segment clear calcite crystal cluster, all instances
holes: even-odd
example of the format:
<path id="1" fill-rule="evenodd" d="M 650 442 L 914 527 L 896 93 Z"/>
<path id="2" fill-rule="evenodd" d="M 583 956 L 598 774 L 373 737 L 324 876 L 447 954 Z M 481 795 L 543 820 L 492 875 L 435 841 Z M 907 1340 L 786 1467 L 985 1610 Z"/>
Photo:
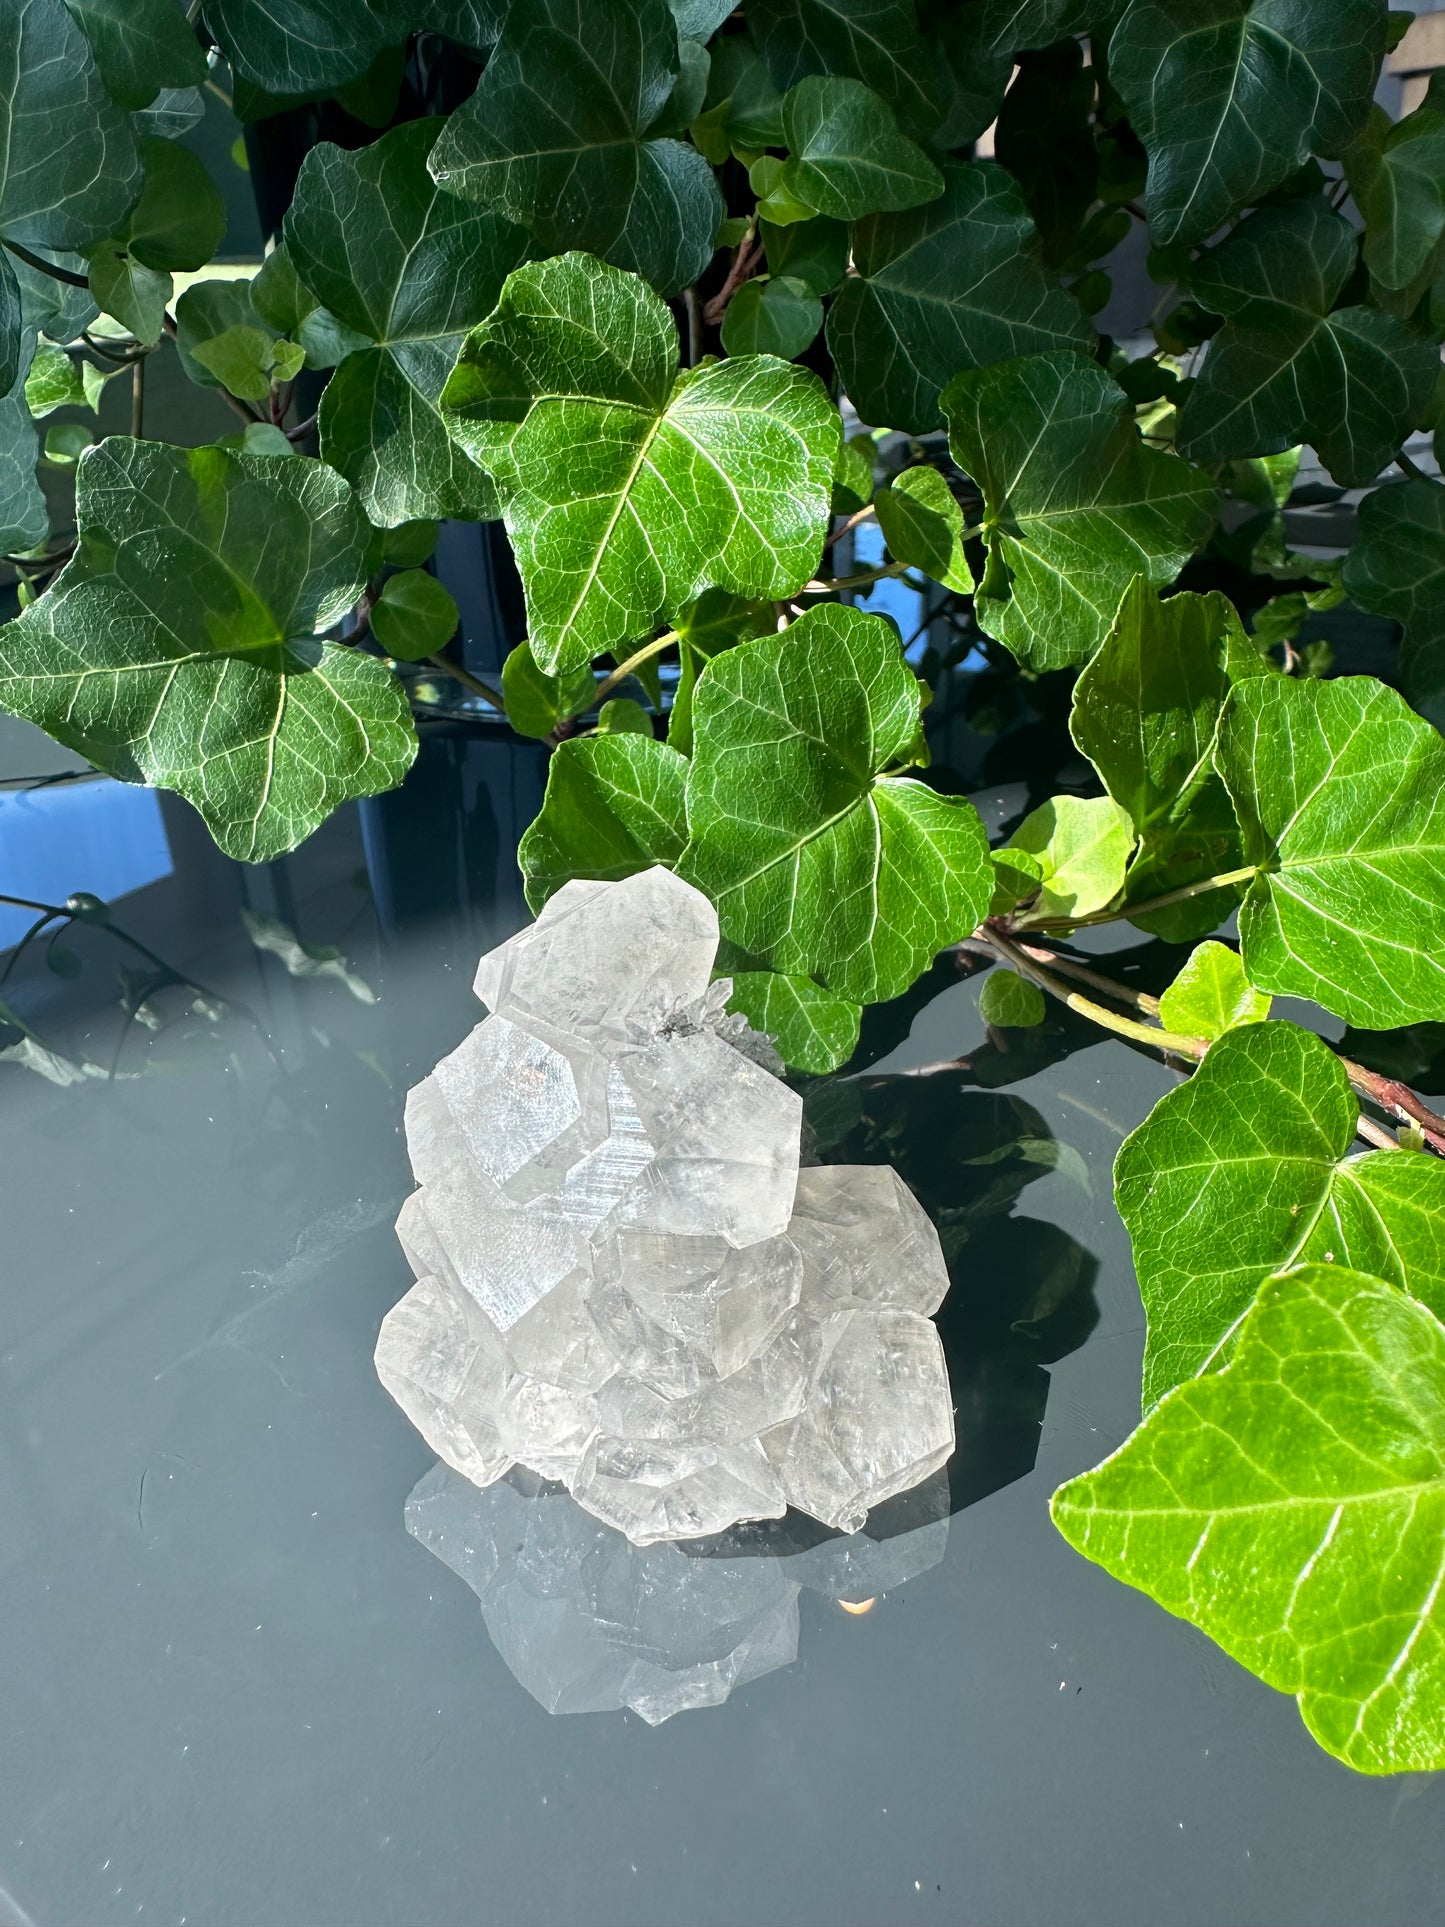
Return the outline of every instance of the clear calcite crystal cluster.
<path id="1" fill-rule="evenodd" d="M 708 898 L 660 867 L 615 883 L 567 883 L 529 928 L 481 959 L 475 989 L 492 1014 L 408 1096 L 405 1132 L 419 1188 L 405 1203 L 396 1229 L 418 1281 L 384 1321 L 375 1355 L 380 1378 L 441 1458 L 480 1487 L 517 1465 L 565 1486 L 584 1508 L 638 1544 L 717 1533 L 742 1520 L 777 1518 L 791 1505 L 836 1528 L 856 1530 L 872 1506 L 917 1484 L 945 1463 L 953 1448 L 952 1408 L 935 1313 L 949 1284 L 935 1230 L 889 1167 L 799 1167 L 801 1099 L 768 1068 L 770 1046 L 724 1009 L 730 986 L 711 980 L 719 928 Z"/>

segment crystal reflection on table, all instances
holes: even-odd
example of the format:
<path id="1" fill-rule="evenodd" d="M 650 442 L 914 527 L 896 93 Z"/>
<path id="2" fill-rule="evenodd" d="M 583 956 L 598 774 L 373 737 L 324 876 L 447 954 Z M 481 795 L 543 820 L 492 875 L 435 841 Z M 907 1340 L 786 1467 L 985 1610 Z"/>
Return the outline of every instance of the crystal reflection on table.
<path id="1" fill-rule="evenodd" d="M 856 1610 L 941 1563 L 949 1532 L 950 1493 L 946 1471 L 872 1510 L 861 1532 L 839 1535 L 798 1514 L 734 1527 L 709 1539 L 638 1546 L 582 1509 L 563 1488 L 518 1469 L 484 1491 L 440 1462 L 412 1490 L 404 1510 L 407 1531 L 462 1578 L 478 1596 L 488 1635 L 516 1679 L 549 1713 L 631 1710 L 652 1726 L 690 1709 L 721 1705 L 734 1689 L 792 1663 L 799 1654 L 799 1594 L 805 1588 Z"/>

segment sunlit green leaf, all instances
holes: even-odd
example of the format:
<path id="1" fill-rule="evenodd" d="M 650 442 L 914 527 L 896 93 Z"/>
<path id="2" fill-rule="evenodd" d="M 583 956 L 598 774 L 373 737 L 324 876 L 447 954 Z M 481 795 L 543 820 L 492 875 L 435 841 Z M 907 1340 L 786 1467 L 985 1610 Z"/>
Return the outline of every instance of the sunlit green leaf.
<path id="1" fill-rule="evenodd" d="M 555 890 L 574 877 L 617 880 L 659 863 L 674 867 L 686 841 L 684 786 L 688 763 L 675 749 L 635 732 L 568 740 L 551 757 L 543 809 L 523 837 L 517 851 L 529 905 L 536 912 Z"/>
<path id="2" fill-rule="evenodd" d="M 789 157 L 783 178 L 787 193 L 825 215 L 845 222 L 875 211 L 906 209 L 936 198 L 944 191 L 943 177 L 917 144 L 899 132 L 890 107 L 868 86 L 857 80 L 809 76 L 790 89 L 782 102 L 783 130 Z"/>
<path id="3" fill-rule="evenodd" d="M 1404 627 L 1401 674 L 1410 699 L 1439 727 L 1445 728 L 1445 487 L 1434 481 L 1411 480 L 1388 485 L 1365 497 L 1358 509 L 1358 539 L 1344 559 L 1343 585 L 1360 607 L 1398 620 Z"/>
<path id="4" fill-rule="evenodd" d="M 672 315 L 641 280 L 573 253 L 519 269 L 508 279 L 495 315 L 470 336 L 442 398 L 453 432 L 494 478 L 526 591 L 532 648 L 545 669 L 568 668 L 647 636 L 659 618 L 714 586 L 750 598 L 791 596 L 812 576 L 826 531 L 841 422 L 816 375 L 767 356 L 750 356 L 679 373 L 679 343 Z"/>
<path id="5" fill-rule="evenodd" d="M 405 696 L 376 658 L 316 639 L 354 603 L 364 581 L 369 532 L 344 481 L 316 462 L 252 457 L 116 438 L 86 453 L 76 483 L 79 548 L 46 596 L 0 632 L 0 706 L 33 722 L 113 775 L 175 789 L 193 803 L 226 854 L 257 862 L 293 847 L 342 801 L 396 785 L 416 752 Z"/>
<path id="6" fill-rule="evenodd" d="M 1177 1035 L 1200 1037 L 1212 1041 L 1239 1025 L 1263 1022 L 1269 1015 L 1273 999 L 1249 984 L 1237 953 L 1227 945 L 1212 940 L 1199 944 L 1160 998 L 1159 1017 L 1165 1028 Z"/>
<path id="7" fill-rule="evenodd" d="M 985 162 L 946 166 L 944 196 L 907 213 L 874 215 L 852 230 L 856 274 L 847 277 L 830 311 L 826 334 L 847 392 L 865 421 L 921 433 L 940 427 L 939 395 L 957 372 L 1040 351 L 1091 345 L 1094 333 L 1074 300 L 1064 293 L 1046 267 L 1017 185 L 1002 168 Z"/>
<path id="8" fill-rule="evenodd" d="M 880 527 L 892 557 L 918 569 L 952 591 L 968 594 L 974 589 L 973 577 L 964 553 L 962 512 L 941 472 L 929 465 L 909 468 L 876 494 L 875 505 Z"/>
<path id="9" fill-rule="evenodd" d="M 1149 1327 L 1144 1370 L 1144 1404 L 1151 1405 L 1173 1385 L 1223 1361 L 1232 1332 L 1266 1276 L 1308 1262 L 1337 1262 L 1375 1273 L 1445 1312 L 1445 1163 L 1426 1154 L 1379 1150 L 1350 1156 L 1359 1111 L 1342 1064 L 1321 1040 L 1283 1021 L 1268 1021 L 1230 1029 L 1211 1049 L 1189 1081 L 1167 1095 L 1121 1147 L 1115 1166 L 1115 1197 L 1130 1234 Z"/>
<path id="10" fill-rule="evenodd" d="M 1245 968 L 1251 980 L 1269 992 L 1311 997 L 1352 1024 L 1380 1028 L 1445 1016 L 1445 896 L 1440 881 L 1445 862 L 1445 741 L 1392 690 L 1363 675 L 1324 682 L 1267 675 L 1237 685 L 1221 725 L 1217 760 L 1243 827 L 1246 860 L 1261 866 L 1240 909 L 1239 928 Z"/>
<path id="11" fill-rule="evenodd" d="M 86 406 L 87 398 L 78 363 L 62 350 L 46 342 L 37 344 L 24 385 L 25 400 L 30 413 L 34 419 L 42 419 L 59 407 L 67 405 Z"/>
<path id="12" fill-rule="evenodd" d="M 1156 243 L 1203 242 L 1242 207 L 1259 201 L 1313 154 L 1338 156 L 1365 121 L 1384 51 L 1385 7 L 1376 0 L 1133 0 L 1109 42 L 1109 74 L 1150 157 L 1146 205 Z"/>
<path id="13" fill-rule="evenodd" d="M 969 804 L 887 771 L 914 760 L 919 732 L 920 686 L 902 657 L 895 632 L 885 620 L 836 604 L 815 607 L 782 634 L 746 643 L 713 658 L 696 690 L 687 801 L 689 845 L 679 868 L 717 904 L 723 935 L 754 959 L 789 974 L 808 975 L 855 1002 L 873 1001 L 900 994 L 946 944 L 968 935 L 987 911 L 993 878 L 982 826 Z"/>
<path id="14" fill-rule="evenodd" d="M 1033 1028 L 1045 1019 L 1045 1003 L 1043 994 L 1036 984 L 1012 971 L 994 968 L 985 978 L 980 990 L 979 1009 L 985 1023 L 1002 1028 Z"/>
<path id="15" fill-rule="evenodd" d="M 1423 1307 L 1373 1278 L 1325 1264 L 1268 1283 L 1243 1325 L 1230 1369 L 1178 1388 L 1111 1459 L 1056 1492 L 1052 1516 L 1076 1549 L 1201 1629 L 1274 1688 L 1296 1695 L 1305 1724 L 1323 1747 L 1358 1770 L 1372 1773 L 1437 1770 L 1445 1763 L 1445 1631 L 1437 1605 L 1445 1580 L 1445 1328 Z"/>
<path id="16" fill-rule="evenodd" d="M 467 331 L 493 310 L 506 275 L 524 253 L 525 237 L 521 229 L 436 187 L 426 161 L 445 123 L 428 120 L 406 123 L 356 153 L 326 144 L 313 148 L 303 165 L 286 223 L 287 249 L 299 280 L 337 321 L 375 345 L 347 357 L 324 390 L 319 419 L 322 455 L 352 482 L 371 520 L 385 526 L 423 517 L 490 518 L 496 514 L 496 499 L 484 475 L 449 435 L 437 410 L 440 394 Z"/>
<path id="17" fill-rule="evenodd" d="M 860 1006 L 816 984 L 812 979 L 769 971 L 734 971 L 728 1009 L 742 1013 L 752 1028 L 770 1036 L 788 1067 L 813 1075 L 825 1074 L 846 1063 L 857 1046 L 861 1016 Z"/>
<path id="18" fill-rule="evenodd" d="M 1107 906 L 1121 891 L 1136 835 L 1129 814 L 1111 797 L 1083 799 L 1060 794 L 1031 812 L 1011 837 L 1007 846 L 1037 858 L 1041 885 L 1034 912 L 1043 917 L 1081 917 Z"/>
<path id="19" fill-rule="evenodd" d="M 1439 366 L 1438 352 L 1393 316 L 1363 306 L 1330 310 L 1355 266 L 1355 230 L 1319 198 L 1259 211 L 1193 266 L 1189 287 L 1203 306 L 1226 317 L 1185 400 L 1179 423 L 1179 445 L 1188 456 L 1207 461 L 1276 453 L 1308 439 L 1337 480 L 1350 484 L 1368 483 L 1386 465 L 1427 407 Z"/>
<path id="20" fill-rule="evenodd" d="M 953 454 L 984 495 L 983 533 L 990 557 L 976 600 L 977 620 L 1029 668 L 1039 670 L 1085 662 L 1110 630 L 1122 594 L 1137 574 L 1158 587 L 1170 582 L 1209 532 L 1216 514 L 1217 494 L 1207 477 L 1172 454 L 1148 447 L 1138 436 L 1127 397 L 1102 368 L 1079 354 L 1055 351 L 963 373 L 951 383 L 943 398 Z"/>
<path id="21" fill-rule="evenodd" d="M 647 135 L 672 91 L 679 69 L 678 35 L 666 0 L 534 0 L 513 7 L 475 92 L 451 117 L 431 156 L 432 171 L 449 192 L 468 196 L 532 231 L 539 253 L 581 248 L 640 275 L 669 295 L 695 280 L 709 262 L 724 204 L 710 168 L 696 149 L 678 140 Z"/>
<path id="22" fill-rule="evenodd" d="M 1163 600 L 1139 577 L 1127 589 L 1109 633 L 1076 682 L 1071 720 L 1073 740 L 1094 765 L 1111 796 L 1127 810 L 1139 833 L 1140 845 L 1128 878 L 1128 899 L 1137 904 L 1244 866 L 1244 853 L 1234 808 L 1214 766 L 1214 749 L 1221 715 L 1233 678 L 1269 672 L 1246 638 L 1234 609 L 1222 595 L 1175 594 Z M 1166 941 L 1189 941 L 1213 929 L 1237 903 L 1243 885 L 1214 890 L 1137 919 Z"/>

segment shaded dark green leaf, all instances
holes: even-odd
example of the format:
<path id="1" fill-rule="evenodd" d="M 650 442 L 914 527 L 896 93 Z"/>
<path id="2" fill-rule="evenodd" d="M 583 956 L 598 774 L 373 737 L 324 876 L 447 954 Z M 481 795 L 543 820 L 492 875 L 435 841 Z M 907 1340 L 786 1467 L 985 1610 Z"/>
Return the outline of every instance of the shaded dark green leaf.
<path id="1" fill-rule="evenodd" d="M 1138 574 L 1157 587 L 1169 582 L 1207 536 L 1215 518 L 1218 495 L 1205 475 L 1170 453 L 1150 448 L 1139 437 L 1126 396 L 1102 368 L 1078 354 L 1055 352 L 961 373 L 942 397 L 955 457 L 984 495 L 983 531 L 990 558 L 975 601 L 979 623 L 1031 670 L 1085 662 L 1108 633 L 1124 591 Z"/>
<path id="2" fill-rule="evenodd" d="M 921 434 L 940 426 L 939 396 L 957 372 L 1048 349 L 1090 346 L 1094 334 L 1075 301 L 1061 290 L 1046 268 L 1018 187 L 1003 169 L 988 162 L 946 166 L 944 196 L 909 213 L 874 216 L 855 225 L 853 243 L 857 273 L 846 280 L 828 315 L 827 339 L 848 393 L 864 420 Z"/>
<path id="3" fill-rule="evenodd" d="M 639 733 L 580 738 L 562 743 L 552 756 L 542 811 L 523 836 L 518 851 L 528 902 L 535 913 L 563 883 L 577 877 L 617 880 L 658 864 L 675 867 L 686 840 L 684 793 L 687 760 L 674 749 Z"/>

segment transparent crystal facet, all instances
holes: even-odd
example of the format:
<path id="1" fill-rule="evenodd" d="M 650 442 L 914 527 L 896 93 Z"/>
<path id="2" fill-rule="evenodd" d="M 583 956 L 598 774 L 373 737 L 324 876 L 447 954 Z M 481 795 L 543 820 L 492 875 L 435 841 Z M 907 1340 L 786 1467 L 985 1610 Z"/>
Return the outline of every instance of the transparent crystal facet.
<path id="1" fill-rule="evenodd" d="M 954 1426 L 940 1342 L 930 1319 L 948 1286 L 936 1231 L 889 1167 L 799 1167 L 802 1100 L 769 1069 L 770 1047 L 726 1010 L 727 980 L 709 983 L 718 923 L 705 897 L 660 868 L 616 883 L 568 883 L 527 930 L 481 960 L 476 987 L 493 1012 L 407 1096 L 406 1141 L 420 1188 L 401 1210 L 396 1230 L 418 1283 L 384 1323 L 376 1358 L 384 1382 L 447 1463 L 481 1486 L 516 1466 L 566 1487 L 583 1507 L 639 1545 L 709 1536 L 798 1507 L 834 1527 L 854 1527 L 873 1506 L 925 1480 L 952 1452 Z"/>

